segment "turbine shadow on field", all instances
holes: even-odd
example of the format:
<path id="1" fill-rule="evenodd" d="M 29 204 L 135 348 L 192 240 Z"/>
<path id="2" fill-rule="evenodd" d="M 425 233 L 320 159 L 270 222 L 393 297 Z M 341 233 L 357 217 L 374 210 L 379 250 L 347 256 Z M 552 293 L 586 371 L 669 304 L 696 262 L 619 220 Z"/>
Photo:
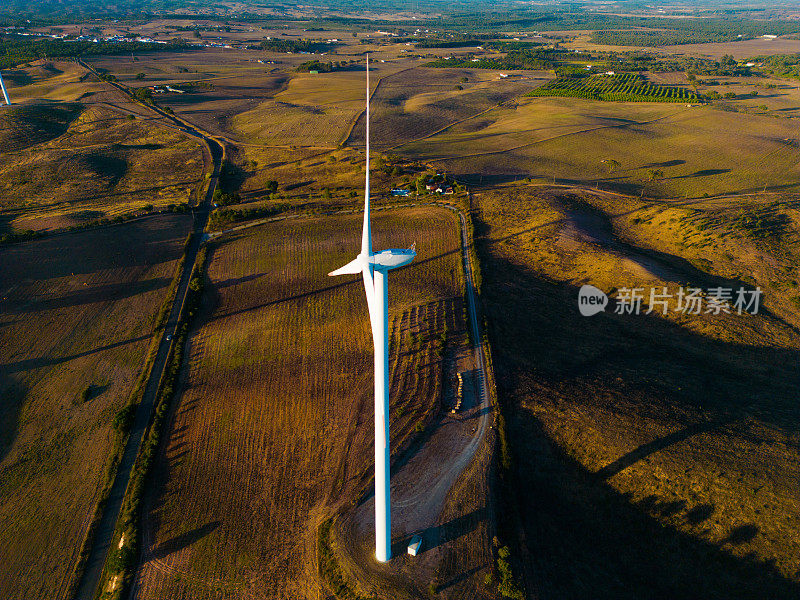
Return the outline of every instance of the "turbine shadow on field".
<path id="1" fill-rule="evenodd" d="M 392 555 L 398 555 L 403 554 L 413 535 L 421 535 L 423 540 L 421 554 L 453 541 L 475 530 L 481 522 L 486 520 L 489 514 L 487 507 L 482 507 L 443 524 L 429 527 L 423 530 L 404 537 L 394 543 L 392 549 Z"/>
<path id="2" fill-rule="evenodd" d="M 213 321 L 279 304 L 308 298 L 348 286 L 355 285 L 362 285 L 361 279 L 357 277 L 342 282 L 322 287 L 309 291 L 280 298 L 267 302 L 221 314 L 216 314 L 208 319 Z M 427 263 L 461 252 L 459 248 L 417 261 L 407 266 L 397 269 L 397 272 L 419 269 Z"/>
<path id="3" fill-rule="evenodd" d="M 78 353 L 70 355 L 58 357 L 42 357 L 25 359 L 0 365 L 0 369 L 7 372 L 20 372 L 59 364 L 116 348 L 130 344 L 134 344 L 150 338 L 150 335 L 144 335 L 134 338 L 124 340 Z"/>
<path id="4" fill-rule="evenodd" d="M 727 448 L 743 447 L 754 453 L 760 452 L 762 424 L 796 435 L 799 411 L 791 400 L 800 382 L 795 366 L 800 358 L 795 350 L 717 340 L 656 317 L 603 314 L 586 319 L 577 310 L 578 286 L 546 279 L 524 265 L 509 261 L 500 251 L 499 238 L 477 242 L 484 267 L 484 293 L 500 401 L 505 408 L 512 461 L 512 478 L 505 491 L 517 506 L 518 522 L 511 511 L 498 510 L 499 528 L 513 539 L 525 539 L 519 550 L 526 576 L 552 598 L 636 599 L 641 598 L 792 598 L 800 595 L 800 584 L 784 576 L 775 563 L 763 559 L 761 521 L 750 522 L 745 509 L 740 523 L 725 522 L 722 537 L 709 535 L 701 524 L 719 514 L 741 511 L 740 505 L 716 506 L 694 495 L 691 474 L 686 482 L 653 487 L 648 459 L 667 452 L 670 460 L 692 461 L 679 446 L 697 436 L 705 436 L 701 445 L 696 439 L 692 447 Z M 559 427 L 577 413 L 594 414 L 594 409 L 642 420 L 642 424 L 667 421 L 673 430 L 596 470 L 603 450 L 582 449 L 577 461 L 571 444 L 582 438 L 564 438 Z M 607 479 L 634 464 L 638 469 L 627 485 L 654 496 L 643 502 L 611 485 Z M 734 502 L 758 508 L 763 502 L 733 480 L 729 485 L 739 494 Z M 749 476 L 747 455 L 735 458 L 742 466 L 737 475 Z M 775 479 L 788 477 L 792 469 L 776 465 Z M 625 434 L 599 430 L 613 440 Z"/>
<path id="5" fill-rule="evenodd" d="M 52 310 L 99 302 L 114 301 L 165 288 L 170 282 L 169 278 L 162 277 L 142 281 L 118 283 L 98 286 L 65 294 L 55 298 L 48 298 L 21 303 L 15 305 L 7 302 L 2 311 L 10 314 L 19 313 L 36 312 L 44 310 Z"/>
<path id="6" fill-rule="evenodd" d="M 170 554 L 177 552 L 192 545 L 212 532 L 220 526 L 220 521 L 213 521 L 171 539 L 162 543 L 153 550 L 153 557 L 157 559 L 162 559 Z"/>
<path id="7" fill-rule="evenodd" d="M 731 422 L 732 418 L 725 418 L 702 423 L 697 423 L 675 432 L 661 437 L 640 446 L 597 471 L 594 475 L 599 479 L 609 479 L 623 470 L 651 455 L 672 445 L 686 440 L 693 436 L 712 431 Z"/>

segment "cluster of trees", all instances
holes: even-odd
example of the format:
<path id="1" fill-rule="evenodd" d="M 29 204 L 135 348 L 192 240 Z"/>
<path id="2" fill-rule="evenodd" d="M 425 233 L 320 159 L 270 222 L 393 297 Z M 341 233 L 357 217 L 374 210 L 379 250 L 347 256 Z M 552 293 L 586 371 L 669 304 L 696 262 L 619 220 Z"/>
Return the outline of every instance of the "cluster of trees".
<path id="1" fill-rule="evenodd" d="M 705 33 L 709 42 L 714 40 L 714 35 L 723 41 L 740 39 L 739 34 L 746 38 L 769 34 L 781 35 L 800 31 L 800 24 L 794 21 L 775 19 L 767 21 L 740 13 L 731 17 L 695 18 L 677 19 L 669 18 L 625 16 L 593 13 L 569 7 L 546 10 L 534 8 L 528 10 L 496 7 L 490 12 L 476 13 L 468 9 L 463 11 L 450 9 L 453 13 L 442 19 L 431 19 L 408 22 L 395 22 L 396 26 L 423 27 L 446 27 L 450 30 L 469 32 L 478 30 L 487 31 L 515 31 L 534 30 L 542 32 L 551 31 L 585 30 L 600 31 L 651 29 Z"/>
<path id="2" fill-rule="evenodd" d="M 694 102 L 698 100 L 697 94 L 683 88 L 653 85 L 643 81 L 636 74 L 628 73 L 616 76 L 560 77 L 526 94 L 535 97 L 575 97 L 589 99 L 609 101 L 647 102 Z"/>
<path id="3" fill-rule="evenodd" d="M 719 61 L 715 61 L 710 59 L 690 58 L 683 58 L 676 60 L 661 61 L 655 64 L 650 70 L 657 72 L 684 71 L 698 75 L 721 76 L 751 76 L 752 72 L 751 68 L 744 65 L 740 65 L 733 57 L 728 56 Z"/>
<path id="4" fill-rule="evenodd" d="M 87 55 L 105 55 L 128 54 L 136 52 L 173 51 L 187 47 L 183 40 L 174 40 L 167 44 L 160 44 L 136 42 L 107 42 L 75 41 L 48 39 L 33 40 L 29 39 L 6 38 L 0 40 L 0 69 L 5 69 L 43 58 L 75 58 Z"/>
<path id="5" fill-rule="evenodd" d="M 221 208 L 213 211 L 209 218 L 209 227 L 212 229 L 219 229 L 225 226 L 236 222 L 260 218 L 264 218 L 276 215 L 291 207 L 287 204 L 274 204 L 274 205 L 241 209 Z"/>
<path id="6" fill-rule="evenodd" d="M 323 62 L 316 60 L 310 60 L 312 61 L 307 61 L 299 65 L 295 70 L 299 72 L 305 72 L 316 71 L 322 73 L 334 72 L 348 68 L 347 62 L 343 61 Z"/>
<path id="7" fill-rule="evenodd" d="M 266 51 L 279 52 L 289 52 L 294 53 L 307 52 L 328 51 L 335 45 L 326 43 L 315 40 L 309 40 L 301 39 L 297 40 L 283 39 L 265 39 L 260 43 L 259 48 Z"/>
<path id="8" fill-rule="evenodd" d="M 800 54 L 790 54 L 788 55 L 779 55 L 765 56 L 752 59 L 751 62 L 755 62 L 759 64 L 764 72 L 781 77 L 800 78 Z"/>
<path id="9" fill-rule="evenodd" d="M 581 55 L 582 60 L 592 61 L 596 64 L 599 62 L 607 68 L 618 72 L 641 72 L 645 71 L 660 72 L 669 72 L 680 71 L 691 72 L 699 75 L 738 76 L 750 76 L 752 73 L 750 68 L 738 63 L 731 55 L 725 56 L 719 61 L 706 58 L 688 57 L 666 57 L 640 50 L 618 52 L 604 52 L 585 53 Z"/>
<path id="10" fill-rule="evenodd" d="M 682 44 L 735 41 L 754 38 L 766 34 L 782 35 L 800 31 L 800 23 L 789 21 L 772 20 L 768 22 L 742 18 L 736 19 L 642 19 L 642 27 L 649 28 L 641 30 L 597 28 L 590 41 L 601 44 L 635 46 L 658 46 Z"/>
<path id="11" fill-rule="evenodd" d="M 423 39 L 416 41 L 415 46 L 418 48 L 455 48 L 481 46 L 484 42 L 481 40 L 473 38 L 463 38 L 459 39 Z"/>
<path id="12" fill-rule="evenodd" d="M 473 62 L 471 55 L 456 59 L 440 59 L 424 65 L 429 67 L 472 68 L 477 68 L 507 70 L 547 70 L 554 69 L 560 60 L 565 58 L 566 52 L 558 49 L 532 48 L 522 48 L 509 51 L 505 57 L 490 59 L 483 59 Z"/>

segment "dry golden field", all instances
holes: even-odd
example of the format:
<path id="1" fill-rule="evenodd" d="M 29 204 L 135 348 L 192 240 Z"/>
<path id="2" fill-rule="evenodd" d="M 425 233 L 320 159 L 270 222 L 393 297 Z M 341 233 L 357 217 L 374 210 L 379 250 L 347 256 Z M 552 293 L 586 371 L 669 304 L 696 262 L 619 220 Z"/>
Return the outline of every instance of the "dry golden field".
<path id="1" fill-rule="evenodd" d="M 3 248 L 0 252 L 4 266 L 0 274 L 0 418 L 0 597 L 50 600 L 63 597 L 72 582 L 72 571 L 104 481 L 104 473 L 119 435 L 111 425 L 116 413 L 128 400 L 145 361 L 153 329 L 153 322 L 174 272 L 191 221 L 187 216 L 164 216 L 113 227 L 58 236 Z"/>
<path id="2" fill-rule="evenodd" d="M 525 93 L 543 82 L 544 73 L 529 73 L 530 79 L 509 79 L 500 81 L 498 71 L 475 69 L 442 69 L 417 67 L 406 69 L 382 79 L 372 94 L 372 142 L 376 148 L 389 148 L 432 134 L 451 124 L 473 116 Z M 361 115 L 348 140 L 348 144 L 363 145 L 365 132 L 364 119 Z M 459 91 L 456 86 L 464 88 Z"/>
<path id="3" fill-rule="evenodd" d="M 476 184 L 531 179 L 535 181 L 587 185 L 663 198 L 686 198 L 767 191 L 796 191 L 800 182 L 800 153 L 795 142 L 796 129 L 792 120 L 763 115 L 728 112 L 705 106 L 614 103 L 562 98 L 526 98 L 512 106 L 504 106 L 454 126 L 424 141 L 408 143 L 396 151 L 409 157 L 427 162 Z"/>
<path id="4" fill-rule="evenodd" d="M 325 273 L 351 259 L 360 242 L 361 215 L 292 219 L 238 231 L 213 242 L 206 297 L 198 329 L 192 333 L 182 392 L 176 404 L 148 506 L 144 536 L 145 554 L 136 582 L 138 598 L 318 598 L 316 552 L 317 526 L 334 511 L 358 498 L 371 476 L 373 422 L 371 340 L 360 279 L 329 279 Z M 375 213 L 374 223 L 375 247 L 408 246 L 416 241 L 419 256 L 413 265 L 393 274 L 390 285 L 393 445 L 398 451 L 437 410 L 442 384 L 441 337 L 463 327 L 461 301 L 463 289 L 457 220 L 449 210 L 420 208 Z"/>
<path id="5" fill-rule="evenodd" d="M 102 104 L 58 103 L 38 103 L 11 107 L 0 111 L 0 140 L 7 149 L 0 158 L 0 193 L 3 225 L 18 229 L 44 229 L 74 225 L 137 210 L 148 205 L 158 208 L 196 200 L 205 183 L 203 150 L 197 141 L 173 129 L 158 125 Z"/>
<path id="6" fill-rule="evenodd" d="M 763 202 L 765 235 L 738 220 L 740 206 L 642 202 L 619 196 L 537 186 L 509 186 L 476 194 L 485 233 L 480 243 L 483 271 L 483 302 L 488 314 L 501 402 L 506 416 L 512 455 L 510 497 L 518 508 L 519 520 L 501 516 L 501 528 L 515 539 L 530 595 L 558 598 L 791 598 L 800 590 L 797 566 L 800 478 L 796 397 L 798 349 L 796 296 L 798 257 L 794 248 L 797 232 L 795 208 Z M 608 292 L 626 287 L 666 286 L 675 294 L 678 286 L 760 286 L 766 291 L 760 315 L 616 315 L 613 310 L 587 319 L 578 313 L 577 290 L 587 282 Z"/>
<path id="7" fill-rule="evenodd" d="M 94 66 L 115 74 L 124 83 L 133 87 L 160 84 L 189 84 L 188 93 L 157 96 L 157 101 L 209 132 L 240 143 L 273 146 L 335 147 L 346 139 L 364 104 L 364 65 L 354 65 L 351 70 L 317 74 L 297 73 L 293 70 L 299 63 L 315 58 L 325 60 L 365 60 L 358 56 L 333 55 L 328 58 L 301 54 L 270 53 L 259 51 L 206 49 L 183 53 L 158 53 L 139 57 L 135 62 L 118 60 L 114 57 L 99 57 L 88 60 Z M 382 78 L 409 65 L 390 63 L 373 64 L 373 86 Z M 141 72 L 143 79 L 135 79 Z M 270 61 L 262 65 L 259 60 Z"/>

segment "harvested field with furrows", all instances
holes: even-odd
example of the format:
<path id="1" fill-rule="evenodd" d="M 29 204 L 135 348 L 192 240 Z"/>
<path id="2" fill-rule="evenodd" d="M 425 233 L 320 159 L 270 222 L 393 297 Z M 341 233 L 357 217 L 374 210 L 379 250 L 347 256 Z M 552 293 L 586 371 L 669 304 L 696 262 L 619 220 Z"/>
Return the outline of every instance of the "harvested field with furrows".
<path id="1" fill-rule="evenodd" d="M 360 214 L 288 220 L 242 230 L 212 243 L 205 298 L 198 330 L 191 335 L 182 392 L 175 405 L 146 510 L 144 559 L 136 579 L 136 598 L 318 598 L 316 531 L 322 520 L 360 496 L 370 481 L 373 450 L 372 345 L 362 282 L 357 277 L 329 278 L 326 273 L 352 259 L 360 243 Z M 454 331 L 463 336 L 463 291 L 458 220 L 450 211 L 433 207 L 377 212 L 373 220 L 375 247 L 407 247 L 417 241 L 419 256 L 413 264 L 392 274 L 390 284 L 390 335 L 392 442 L 399 452 L 438 411 L 442 384 L 442 346 Z"/>
<path id="2" fill-rule="evenodd" d="M 153 124 L 102 105 L 84 106 L 77 103 L 45 105 L 25 105 L 0 112 L 0 136 L 11 148 L 0 156 L 0 195 L 2 202 L 0 218 L 15 229 L 39 229 L 70 226 L 138 210 L 145 206 L 159 208 L 195 200 L 204 184 L 204 160 L 202 147 L 199 142 L 173 129 Z"/>
<path id="3" fill-rule="evenodd" d="M 64 597 L 70 587 L 77 558 L 103 486 L 112 453 L 124 439 L 121 423 L 114 427 L 115 416 L 130 399 L 145 362 L 157 314 L 171 282 L 191 221 L 189 217 L 172 215 L 68 235 L 60 235 L 0 249 L 0 360 L 0 597 L 49 600 Z"/>
<path id="4" fill-rule="evenodd" d="M 505 517 L 499 527 L 514 540 L 529 590 L 554 598 L 793 598 L 800 589 L 797 569 L 800 479 L 796 365 L 800 344 L 792 302 L 797 284 L 794 207 L 771 206 L 771 221 L 785 224 L 768 230 L 766 217 L 757 217 L 765 231 L 749 228 L 756 219 L 732 218 L 717 204 L 650 203 L 618 195 L 536 186 L 509 186 L 478 193 L 485 233 L 482 243 L 483 291 L 510 451 L 509 500 L 518 506 L 519 519 Z M 758 315 L 677 313 L 678 286 L 752 288 L 758 284 L 765 294 Z M 607 292 L 640 286 L 645 297 L 640 314 L 616 314 L 613 301 L 605 313 L 585 318 L 578 313 L 578 289 L 587 282 Z M 672 294 L 668 315 L 650 299 L 650 288 Z M 757 215 L 766 207 L 747 207 Z M 713 226 L 694 226 L 713 218 Z"/>
<path id="5" fill-rule="evenodd" d="M 378 148 L 393 147 L 434 133 L 452 123 L 460 121 L 526 93 L 547 80 L 542 73 L 532 74 L 529 79 L 516 78 L 500 80 L 497 72 L 477 69 L 441 69 L 417 67 L 409 69 L 384 77 L 374 90 L 372 97 L 372 144 Z M 365 126 L 362 114 L 347 141 L 351 145 L 364 145 Z"/>

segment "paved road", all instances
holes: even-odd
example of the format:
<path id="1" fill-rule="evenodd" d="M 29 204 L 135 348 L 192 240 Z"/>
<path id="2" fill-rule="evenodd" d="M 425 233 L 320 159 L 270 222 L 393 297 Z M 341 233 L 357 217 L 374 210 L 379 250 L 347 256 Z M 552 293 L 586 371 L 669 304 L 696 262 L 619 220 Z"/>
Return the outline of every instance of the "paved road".
<path id="1" fill-rule="evenodd" d="M 81 578 L 76 596 L 77 600 L 93 600 L 112 539 L 130 477 L 158 392 L 159 384 L 167 364 L 170 349 L 175 337 L 179 314 L 187 294 L 189 282 L 198 252 L 203 240 L 203 234 L 208 218 L 212 197 L 217 185 L 224 150 L 218 142 L 187 124 L 183 124 L 182 130 L 206 142 L 212 160 L 213 170 L 206 196 L 194 212 L 193 240 L 186 252 L 181 278 L 165 329 L 161 337 L 156 357 L 146 385 L 143 397 L 137 409 L 132 428 L 108 499 L 103 509 L 102 517 L 96 530 L 90 554 Z M 79 61 L 86 68 L 92 71 L 90 67 Z"/>

